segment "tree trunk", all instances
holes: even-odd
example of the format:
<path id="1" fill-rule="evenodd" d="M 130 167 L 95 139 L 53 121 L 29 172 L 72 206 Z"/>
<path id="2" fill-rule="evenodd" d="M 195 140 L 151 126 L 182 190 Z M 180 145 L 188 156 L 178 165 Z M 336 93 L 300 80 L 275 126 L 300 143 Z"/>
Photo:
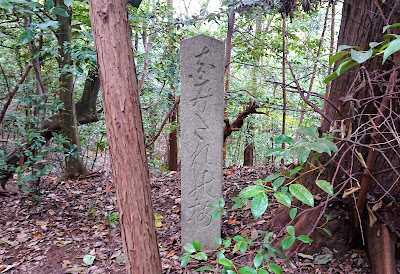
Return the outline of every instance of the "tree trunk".
<path id="1" fill-rule="evenodd" d="M 229 15 L 228 19 L 228 23 L 227 34 L 225 42 L 226 46 L 226 52 L 224 64 L 225 66 L 225 95 L 229 93 L 230 87 L 230 67 L 232 48 L 232 40 L 234 28 L 235 18 L 235 9 L 233 8 Z M 223 162 L 225 166 L 227 148 L 227 142 L 226 138 L 224 138 L 223 149 Z M 224 118 L 225 124 L 229 124 L 229 119 L 227 109 L 227 107 L 225 107 Z M 226 102 L 225 101 L 225 106 L 227 106 Z"/>
<path id="2" fill-rule="evenodd" d="M 253 166 L 254 164 L 253 160 L 254 158 L 254 148 L 252 143 L 247 143 L 247 144 L 244 151 L 244 166 Z"/>
<path id="3" fill-rule="evenodd" d="M 64 9 L 68 12 L 69 17 L 64 17 L 60 15 L 57 15 L 57 20 L 59 23 L 59 27 L 57 37 L 60 57 L 58 58 L 59 68 L 61 72 L 59 80 L 60 82 L 60 99 L 64 106 L 64 110 L 60 110 L 60 119 L 62 127 L 62 134 L 71 142 L 65 147 L 69 150 L 73 150 L 79 153 L 81 150 L 80 143 L 75 105 L 73 97 L 74 86 L 73 85 L 73 76 L 70 70 L 72 69 L 72 61 L 70 56 L 71 30 L 71 25 L 72 9 L 64 4 L 64 0 L 57 0 L 56 3 L 57 7 Z M 78 174 L 83 174 L 87 172 L 80 155 L 80 153 L 76 158 L 71 156 L 66 158 L 66 177 L 72 177 Z"/>
<path id="4" fill-rule="evenodd" d="M 141 273 L 156 274 L 161 273 L 161 264 L 158 250 L 150 189 L 149 176 L 146 156 L 145 143 L 140 107 L 137 78 L 133 55 L 130 24 L 129 25 L 126 1 L 90 0 L 90 12 L 96 51 L 98 59 L 99 69 L 108 137 L 113 166 L 113 173 L 120 213 L 121 232 L 124 245 L 127 273 Z"/>
<path id="5" fill-rule="evenodd" d="M 168 135 L 168 169 L 171 171 L 177 171 L 178 169 L 178 143 L 177 132 L 177 128 L 175 127 Z M 178 105 L 174 110 L 169 119 L 169 121 L 172 125 L 176 120 L 177 122 L 178 109 Z M 175 99 L 173 99 L 172 101 L 174 105 L 175 103 Z M 175 96 L 171 94 L 171 97 L 175 97 Z"/>

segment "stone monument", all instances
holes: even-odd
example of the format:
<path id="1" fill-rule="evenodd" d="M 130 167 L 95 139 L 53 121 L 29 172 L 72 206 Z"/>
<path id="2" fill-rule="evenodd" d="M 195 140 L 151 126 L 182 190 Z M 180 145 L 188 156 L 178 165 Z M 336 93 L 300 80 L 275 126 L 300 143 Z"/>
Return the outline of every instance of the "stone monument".
<path id="1" fill-rule="evenodd" d="M 181 41 L 180 52 L 181 100 L 180 105 L 181 129 L 181 189 L 182 195 L 181 208 L 182 212 L 181 221 L 182 245 L 199 239 L 204 249 L 214 249 L 218 247 L 214 238 L 221 235 L 221 218 L 211 220 L 212 209 L 207 206 L 213 203 L 218 203 L 218 198 L 222 197 L 222 169 L 224 97 L 224 63 L 225 47 L 224 42 L 204 35 L 200 35 Z"/>

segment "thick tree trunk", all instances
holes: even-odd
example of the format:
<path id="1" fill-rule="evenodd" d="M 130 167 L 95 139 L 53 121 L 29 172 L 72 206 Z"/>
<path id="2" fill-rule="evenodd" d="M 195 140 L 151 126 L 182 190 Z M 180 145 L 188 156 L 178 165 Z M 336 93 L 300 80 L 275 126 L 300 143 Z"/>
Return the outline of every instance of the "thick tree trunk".
<path id="1" fill-rule="evenodd" d="M 125 1 L 90 0 L 90 12 L 101 82 L 108 138 L 113 165 L 113 174 L 116 186 L 117 199 L 120 211 L 121 232 L 124 245 L 127 272 L 132 274 L 141 273 L 156 274 L 161 273 L 161 265 L 157 243 L 146 155 L 145 142 L 141 115 L 136 72 L 133 56 L 131 33 L 126 5 Z"/>
<path id="2" fill-rule="evenodd" d="M 70 55 L 71 31 L 71 21 L 72 11 L 70 7 L 69 8 L 64 4 L 64 0 L 57 0 L 56 3 L 57 7 L 64 9 L 68 12 L 69 17 L 64 17 L 57 14 L 57 20 L 59 23 L 59 27 L 57 35 L 60 56 L 58 59 L 59 67 L 61 72 L 59 80 L 60 82 L 60 99 L 63 103 L 65 109 L 60 111 L 60 115 L 63 135 L 71 142 L 66 146 L 70 150 L 72 146 L 76 146 L 74 150 L 78 152 L 81 151 L 76 112 L 73 96 L 73 92 L 74 88 L 73 83 L 73 76 L 71 72 L 72 61 Z M 66 159 L 66 177 L 72 177 L 78 174 L 83 174 L 87 172 L 80 155 L 75 158 L 71 156 Z"/>

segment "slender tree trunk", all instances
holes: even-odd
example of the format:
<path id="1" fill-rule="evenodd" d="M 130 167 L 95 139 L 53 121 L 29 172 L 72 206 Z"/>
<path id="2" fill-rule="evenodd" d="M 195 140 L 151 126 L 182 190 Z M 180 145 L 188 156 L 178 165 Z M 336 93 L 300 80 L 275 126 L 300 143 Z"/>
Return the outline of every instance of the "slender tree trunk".
<path id="1" fill-rule="evenodd" d="M 286 107 L 287 103 L 286 96 L 286 73 L 285 69 L 286 61 L 286 16 L 283 12 L 282 15 L 282 99 L 283 103 L 282 118 L 282 134 L 286 134 Z M 283 150 L 284 148 L 285 150 L 285 142 L 282 142 L 281 146 Z M 281 164 L 284 164 L 284 160 L 282 157 L 281 162 Z"/>
<path id="2" fill-rule="evenodd" d="M 231 13 L 229 14 L 228 23 L 227 35 L 225 45 L 226 49 L 225 62 L 224 60 L 225 70 L 225 94 L 229 93 L 230 87 L 230 64 L 231 60 L 232 44 L 232 39 L 234 26 L 235 18 L 235 9 L 232 9 Z M 223 163 L 225 164 L 226 159 L 227 147 L 227 141 L 228 140 L 224 139 L 223 148 Z M 224 119 L 226 124 L 229 124 L 229 120 L 227 110 L 226 108 L 224 114 Z"/>
<path id="3" fill-rule="evenodd" d="M 331 56 L 333 53 L 335 42 L 335 8 L 336 4 L 333 0 L 331 4 L 332 5 L 331 12 L 331 24 L 330 43 L 330 47 L 329 52 Z M 326 87 L 325 97 L 328 98 L 329 98 L 332 82 L 329 82 Z M 328 70 L 327 75 L 330 75 L 332 72 L 332 66 L 329 66 Z M 326 102 L 325 100 L 323 110 L 325 111 L 328 106 L 327 100 Z"/>
<path id="4" fill-rule="evenodd" d="M 71 142 L 65 147 L 69 150 L 72 150 L 74 146 L 74 151 L 80 153 L 81 150 L 80 143 L 75 105 L 73 97 L 74 86 L 73 85 L 73 76 L 71 71 L 72 61 L 70 55 L 71 31 L 71 25 L 72 9 L 64 4 L 64 0 L 56 0 L 57 7 L 64 9 L 68 12 L 69 17 L 64 17 L 57 14 L 57 20 L 59 23 L 59 27 L 57 37 L 60 57 L 58 58 L 59 68 L 61 72 L 59 80 L 60 82 L 60 99 L 64 106 L 64 110 L 60 110 L 60 117 L 63 135 Z M 76 158 L 71 156 L 67 157 L 66 162 L 66 177 L 71 177 L 77 174 L 83 174 L 87 172 L 79 153 Z"/>
<path id="5" fill-rule="evenodd" d="M 161 273 L 161 264 L 158 250 L 150 189 L 149 176 L 146 155 L 145 142 L 140 107 L 137 78 L 133 55 L 131 30 L 128 19 L 127 1 L 90 0 L 90 11 L 96 51 L 98 59 L 100 79 L 102 90 L 107 131 L 113 165 L 113 174 L 116 186 L 117 199 L 120 211 L 121 232 L 124 245 L 127 273 L 134 273 L 157 274 Z"/>
<path id="6" fill-rule="evenodd" d="M 177 139 L 178 134 L 177 127 L 173 127 L 175 128 L 169 133 L 168 138 L 168 168 L 170 171 L 174 171 L 178 170 L 178 137 Z M 178 105 L 174 110 L 170 117 L 169 122 L 173 124 L 178 122 Z M 170 83 L 170 87 L 174 93 L 170 95 L 169 99 L 172 105 L 175 104 L 176 97 L 176 93 L 174 83 Z M 168 53 L 171 59 L 172 58 L 171 41 L 168 33 L 167 45 L 168 43 Z M 173 18 L 173 0 L 167 0 L 168 6 L 170 10 L 171 16 Z"/>

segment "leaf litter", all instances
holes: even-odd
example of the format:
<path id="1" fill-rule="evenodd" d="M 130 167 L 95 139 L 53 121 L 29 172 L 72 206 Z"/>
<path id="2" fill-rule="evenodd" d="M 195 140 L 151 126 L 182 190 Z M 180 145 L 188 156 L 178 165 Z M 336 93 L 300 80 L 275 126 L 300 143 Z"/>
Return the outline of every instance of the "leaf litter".
<path id="1" fill-rule="evenodd" d="M 110 225 L 106 217 L 118 212 L 115 194 L 115 187 L 110 176 L 103 174 L 98 174 L 86 178 L 59 182 L 56 176 L 43 177 L 40 187 L 40 203 L 29 197 L 23 197 L 15 187 L 16 181 L 11 181 L 7 183 L 8 191 L 14 195 L 0 196 L 1 213 L 0 224 L 0 273 L 25 273 L 29 274 L 46 273 L 125 273 L 125 266 L 119 225 Z M 180 172 L 172 172 L 164 177 L 151 176 L 151 184 L 160 254 L 164 273 L 193 273 L 196 268 L 203 266 L 217 267 L 215 260 L 204 262 L 192 260 L 187 267 L 181 269 L 179 257 L 182 253 L 180 237 L 180 216 L 181 212 L 180 179 Z M 369 273 L 368 261 L 364 252 L 356 252 L 349 249 L 345 251 L 325 248 L 314 254 L 302 254 L 292 258 L 290 263 L 280 262 L 285 273 Z M 259 231 L 265 230 L 266 224 L 280 210 L 275 199 L 270 195 L 271 202 L 265 213 L 255 221 L 248 204 L 244 210 L 227 211 L 227 215 L 223 217 L 222 238 L 231 238 L 237 235 L 249 235 L 253 238 L 258 236 Z M 223 194 L 229 210 L 234 203 L 231 198 L 237 196 L 241 189 L 252 184 L 256 180 L 265 178 L 275 170 L 271 167 L 256 167 L 232 167 L 224 169 Z M 250 248 L 244 255 L 238 251 L 234 254 L 226 252 L 226 256 L 234 261 L 237 266 L 251 266 L 257 250 Z M 346 245 L 345 239 L 341 239 L 336 245 Z M 214 253 L 209 253 L 209 258 L 213 258 Z"/>

